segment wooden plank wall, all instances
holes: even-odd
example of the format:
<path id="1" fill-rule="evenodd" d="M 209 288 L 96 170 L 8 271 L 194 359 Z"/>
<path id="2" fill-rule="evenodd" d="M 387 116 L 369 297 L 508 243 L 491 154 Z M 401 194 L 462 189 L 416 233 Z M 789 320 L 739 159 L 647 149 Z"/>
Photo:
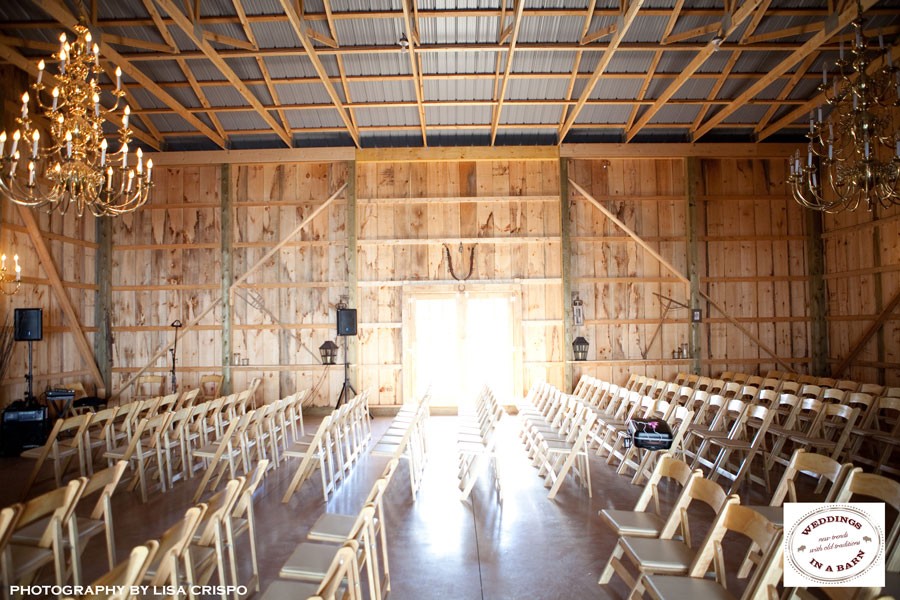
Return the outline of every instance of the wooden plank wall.
<path id="1" fill-rule="evenodd" d="M 824 225 L 825 269 L 828 304 L 829 360 L 832 369 L 836 369 L 892 298 L 900 292 L 900 207 L 880 208 L 871 213 L 861 207 L 854 212 L 825 215 Z M 900 385 L 900 310 L 895 309 L 880 331 L 867 342 L 846 371 L 840 375 L 845 378 L 894 386 Z"/>
<path id="2" fill-rule="evenodd" d="M 702 160 L 701 213 L 706 224 L 701 223 L 700 263 L 707 273 L 701 279 L 701 286 L 731 314 L 799 373 L 807 373 L 810 366 L 808 297 L 809 283 L 807 275 L 805 218 L 802 208 L 792 198 L 785 184 L 786 161 L 779 159 L 740 160 L 723 158 Z M 706 341 L 704 360 L 710 372 L 715 374 L 725 370 L 764 374 L 771 369 L 782 370 L 770 356 L 716 312 L 705 309 Z"/>
<path id="3" fill-rule="evenodd" d="M 690 368 L 690 359 L 672 358 L 672 351 L 689 340 L 688 310 L 675 306 L 663 317 L 665 301 L 655 294 L 689 305 L 689 289 L 591 204 L 572 190 L 570 194 L 571 250 L 571 286 L 585 304 L 585 326 L 576 328 L 571 336 L 583 335 L 591 343 L 587 361 L 574 363 L 574 382 L 584 373 L 622 384 L 632 373 L 667 379 Z M 683 274 L 687 272 L 686 195 L 685 168 L 683 159 L 628 159 L 570 161 L 569 176 L 604 205 Z M 661 320 L 664 325 L 651 346 L 651 339 Z"/>
<path id="4" fill-rule="evenodd" d="M 76 349 L 70 327 L 35 252 L 33 243 L 24 226 L 15 205 L 4 198 L 0 202 L 0 219 L 2 226 L 0 250 L 8 256 L 7 265 L 12 273 L 13 255 L 18 253 L 22 267 L 22 284 L 17 294 L 0 296 L 0 322 L 12 326 L 14 308 L 43 308 L 43 340 L 33 343 L 34 382 L 33 391 L 37 397 L 48 387 L 75 381 L 89 383 L 91 379 L 87 366 Z M 65 215 L 36 212 L 38 225 L 89 344 L 93 344 L 94 320 L 94 303 L 96 295 L 95 242 L 95 219 L 89 215 L 80 219 L 72 213 Z M 7 377 L 0 382 L 0 407 L 24 397 L 26 388 L 25 377 L 27 370 L 27 342 L 15 342 Z M 14 119 L 21 107 L 21 102 L 17 96 L 4 98 L 2 105 L 2 128 L 8 135 L 16 128 Z M 20 94 L 26 85 L 25 75 L 16 69 L 6 66 L 0 68 L 0 77 L 8 83 L 6 90 Z M 7 285 L 3 288 L 10 293 L 15 287 Z"/>
<path id="5" fill-rule="evenodd" d="M 700 286 L 728 312 L 800 372 L 807 370 L 809 329 L 807 310 L 806 243 L 801 209 L 786 193 L 780 160 L 705 159 L 700 162 L 701 180 L 697 195 L 699 219 L 697 225 Z M 583 372 L 621 383 L 633 372 L 666 379 L 690 368 L 691 360 L 674 358 L 672 351 L 689 340 L 689 311 L 676 305 L 666 314 L 664 297 L 690 305 L 689 287 L 673 278 L 656 260 L 584 199 L 572 192 L 569 217 L 572 224 L 572 288 L 585 303 L 586 326 L 575 329 L 572 335 L 584 335 L 591 344 L 587 362 L 574 363 L 575 379 Z M 637 159 L 573 160 L 569 166 L 571 177 L 612 211 L 683 274 L 687 275 L 686 168 L 684 159 Z M 715 375 L 727 370 L 762 374 L 777 367 L 773 359 L 709 305 L 702 300 L 701 373 Z M 664 324 L 651 346 L 650 342 L 660 322 Z"/>
<path id="6" fill-rule="evenodd" d="M 358 269 L 359 289 L 359 386 L 377 388 L 379 404 L 401 404 L 404 398 L 401 373 L 402 360 L 403 283 L 414 282 L 418 284 L 453 282 L 442 249 L 446 242 L 455 255 L 461 242 L 467 255 L 473 244 L 476 248 L 474 271 L 469 282 L 514 281 L 522 286 L 523 390 L 540 378 L 562 386 L 565 355 L 564 349 L 559 206 L 558 162 L 502 160 L 470 162 L 383 162 L 357 164 L 359 243 Z M 455 270 L 468 271 L 466 261 L 456 261 Z"/>
<path id="7" fill-rule="evenodd" d="M 342 197 L 334 202 L 238 288 L 233 309 L 233 353 L 241 357 L 242 366 L 232 367 L 234 390 L 246 389 L 253 377 L 262 377 L 264 396 L 267 400 L 283 397 L 299 389 L 315 389 L 314 405 L 334 405 L 343 383 L 343 368 L 337 367 L 323 368 L 318 348 L 327 339 L 336 339 L 335 306 L 347 292 L 346 229 L 346 199 Z M 346 163 L 320 164 L 274 164 L 236 165 L 232 168 L 235 279 L 240 277 L 274 246 L 283 240 L 315 209 L 334 193 L 347 179 Z"/>

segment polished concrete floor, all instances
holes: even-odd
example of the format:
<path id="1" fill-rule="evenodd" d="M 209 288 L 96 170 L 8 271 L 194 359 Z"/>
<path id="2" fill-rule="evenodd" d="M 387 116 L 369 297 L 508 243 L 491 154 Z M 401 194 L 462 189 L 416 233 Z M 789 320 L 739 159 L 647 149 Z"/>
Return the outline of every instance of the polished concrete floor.
<path id="1" fill-rule="evenodd" d="M 456 417 L 432 416 L 428 425 L 428 462 L 421 488 L 414 498 L 410 489 L 407 464 L 401 463 L 385 496 L 387 529 L 392 585 L 390 597 L 396 600 L 440 599 L 488 599 L 623 598 L 627 590 L 616 576 L 610 585 L 600 587 L 596 581 L 616 541 L 596 513 L 605 507 L 630 508 L 642 490 L 599 459 L 591 461 L 593 498 L 570 477 L 554 501 L 549 499 L 536 470 L 527 462 L 523 446 L 516 436 L 519 420 L 514 416 L 503 418 L 499 446 L 504 449 L 498 467 L 503 499 L 499 500 L 485 472 L 468 500 L 461 502 L 457 488 L 455 443 Z M 356 512 L 369 489 L 386 464 L 385 458 L 365 457 L 326 505 L 317 480 L 307 481 L 287 506 L 280 499 L 298 463 L 295 459 L 269 474 L 256 496 L 262 587 L 277 578 L 278 570 L 298 543 L 304 540 L 309 526 L 323 511 Z M 120 488 L 113 501 L 119 559 L 124 559 L 132 546 L 159 535 L 184 514 L 199 480 L 180 482 L 166 494 L 156 493 L 143 505 L 137 495 Z M 15 501 L 31 462 L 20 459 L 0 459 L 1 505 Z M 95 538 L 85 553 L 85 581 L 91 581 L 107 569 L 103 541 Z M 699 541 L 711 515 L 699 514 L 691 520 Z M 249 577 L 248 552 L 245 545 L 239 548 L 243 578 Z M 380 416 L 373 421 L 375 440 L 391 420 Z M 727 562 L 734 567 L 742 551 L 726 551 Z M 44 480 L 41 489 L 50 489 L 51 480 Z M 674 492 L 663 500 L 672 501 Z"/>

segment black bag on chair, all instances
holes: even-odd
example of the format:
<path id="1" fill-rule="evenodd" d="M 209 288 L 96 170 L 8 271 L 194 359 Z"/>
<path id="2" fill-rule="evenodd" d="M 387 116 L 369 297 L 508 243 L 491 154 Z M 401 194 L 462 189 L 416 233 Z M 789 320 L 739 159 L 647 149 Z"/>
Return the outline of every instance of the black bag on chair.
<path id="1" fill-rule="evenodd" d="M 627 424 L 630 443 L 639 448 L 650 450 L 666 450 L 670 448 L 673 441 L 673 434 L 667 422 L 660 419 L 631 419 Z"/>

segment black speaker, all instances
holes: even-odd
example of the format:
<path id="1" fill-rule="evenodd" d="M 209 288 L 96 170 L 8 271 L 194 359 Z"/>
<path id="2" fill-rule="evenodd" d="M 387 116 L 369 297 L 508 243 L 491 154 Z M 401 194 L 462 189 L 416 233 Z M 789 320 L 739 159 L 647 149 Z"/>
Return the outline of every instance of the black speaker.
<path id="1" fill-rule="evenodd" d="M 356 309 L 338 309 L 337 314 L 337 335 L 342 336 L 355 336 L 357 333 L 357 313 Z"/>
<path id="2" fill-rule="evenodd" d="M 38 341 L 42 340 L 42 309 L 38 308 L 16 308 L 14 311 L 14 341 Z"/>

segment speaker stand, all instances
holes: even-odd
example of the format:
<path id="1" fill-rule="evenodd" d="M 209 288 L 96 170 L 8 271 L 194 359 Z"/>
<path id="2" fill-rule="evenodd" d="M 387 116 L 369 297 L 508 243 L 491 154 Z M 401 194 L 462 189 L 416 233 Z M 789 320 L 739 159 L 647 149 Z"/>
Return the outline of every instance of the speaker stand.
<path id="1" fill-rule="evenodd" d="M 339 408 L 343 402 L 348 402 L 351 398 L 350 393 L 352 392 L 354 396 L 357 394 L 350 381 L 349 374 L 349 363 L 347 351 L 348 347 L 347 336 L 343 335 L 344 358 L 344 381 L 336 404 L 335 409 Z"/>
<path id="2" fill-rule="evenodd" d="M 32 404 L 35 400 L 33 393 L 33 355 L 32 353 L 33 341 L 28 339 L 28 374 L 26 375 L 27 389 L 25 400 L 26 404 Z"/>

